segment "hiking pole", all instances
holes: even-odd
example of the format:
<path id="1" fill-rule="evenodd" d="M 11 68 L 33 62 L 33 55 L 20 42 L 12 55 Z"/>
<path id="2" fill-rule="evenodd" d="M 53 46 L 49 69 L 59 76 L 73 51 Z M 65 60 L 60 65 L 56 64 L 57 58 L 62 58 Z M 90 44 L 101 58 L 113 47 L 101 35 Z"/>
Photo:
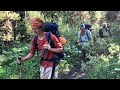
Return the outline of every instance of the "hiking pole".
<path id="1" fill-rule="evenodd" d="M 22 79 L 22 64 L 20 62 L 19 66 L 20 64 L 20 74 L 19 79 Z M 17 58 L 21 61 L 21 57 Z"/>

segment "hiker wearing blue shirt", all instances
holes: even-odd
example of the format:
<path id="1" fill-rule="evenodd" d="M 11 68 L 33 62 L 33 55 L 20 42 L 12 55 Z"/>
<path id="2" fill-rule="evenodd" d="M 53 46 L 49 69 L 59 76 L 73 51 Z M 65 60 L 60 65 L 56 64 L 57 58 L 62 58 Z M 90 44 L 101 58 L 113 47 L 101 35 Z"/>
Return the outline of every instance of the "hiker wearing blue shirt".
<path id="1" fill-rule="evenodd" d="M 83 47 L 85 42 L 90 42 L 91 44 L 92 36 L 91 31 L 87 29 L 85 29 L 85 25 L 83 23 L 81 26 L 80 24 L 80 29 L 81 29 L 78 33 L 78 42 L 82 42 L 81 43 Z"/>
<path id="2" fill-rule="evenodd" d="M 89 43 L 90 47 L 92 44 L 91 40 L 92 42 L 92 34 L 90 30 L 86 29 L 85 24 L 81 24 L 80 27 L 80 31 L 78 33 L 78 42 L 82 44 L 81 45 L 82 49 L 81 47 L 82 54 L 82 58 L 84 62 L 89 61 L 88 59 L 87 61 L 86 55 L 86 51 L 84 47 L 85 44 L 88 43 Z"/>

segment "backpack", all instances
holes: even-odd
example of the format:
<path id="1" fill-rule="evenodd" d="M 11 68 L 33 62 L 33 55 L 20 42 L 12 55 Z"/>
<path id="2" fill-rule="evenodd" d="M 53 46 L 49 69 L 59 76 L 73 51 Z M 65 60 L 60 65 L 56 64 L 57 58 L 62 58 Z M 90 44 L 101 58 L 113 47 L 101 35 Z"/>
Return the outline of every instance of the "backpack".
<path id="1" fill-rule="evenodd" d="M 54 43 L 51 38 L 51 36 L 50 38 L 51 34 L 55 35 L 58 39 L 59 41 L 60 34 L 58 30 L 58 26 L 57 23 L 50 22 L 46 22 L 43 28 L 44 31 L 47 32 L 46 37 L 48 42 L 51 46 L 51 48 L 56 48 L 54 45 Z M 34 46 L 35 46 L 37 50 L 37 55 L 38 53 L 38 51 L 37 44 L 38 46 L 37 41 L 38 37 L 37 34 L 34 38 Z M 56 56 L 58 56 L 59 59 L 64 59 L 64 52 L 60 53 L 56 53 L 55 52 Z"/>
<path id="2" fill-rule="evenodd" d="M 99 37 L 104 38 L 105 38 L 104 33 L 102 29 L 100 29 L 99 32 Z M 112 35 L 109 29 L 107 28 L 106 27 L 106 32 L 110 33 L 109 34 L 109 36 L 113 36 Z"/>
<path id="3" fill-rule="evenodd" d="M 91 27 L 93 26 L 90 24 L 85 24 L 85 28 L 89 30 L 90 30 L 90 33 L 92 31 Z M 88 30 L 86 33 L 86 34 L 88 38 L 89 41 L 90 39 L 90 38 L 88 34 Z"/>
<path id="4" fill-rule="evenodd" d="M 93 26 L 90 24 L 85 24 L 85 28 L 91 31 L 92 31 L 91 27 Z"/>
<path id="5" fill-rule="evenodd" d="M 60 35 L 59 31 L 58 30 L 58 24 L 53 22 L 46 22 L 43 28 L 45 32 L 50 32 L 54 35 L 59 39 Z"/>

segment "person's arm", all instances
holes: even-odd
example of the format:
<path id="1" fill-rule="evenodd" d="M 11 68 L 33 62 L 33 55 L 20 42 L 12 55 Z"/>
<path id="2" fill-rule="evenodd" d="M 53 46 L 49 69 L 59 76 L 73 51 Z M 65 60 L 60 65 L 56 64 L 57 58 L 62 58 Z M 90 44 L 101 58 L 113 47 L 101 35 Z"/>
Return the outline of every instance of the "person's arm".
<path id="1" fill-rule="evenodd" d="M 49 48 L 48 50 L 52 52 L 58 53 L 63 52 L 64 52 L 63 48 Z"/>
<path id="2" fill-rule="evenodd" d="M 34 55 L 30 53 L 25 57 L 20 59 L 21 60 L 17 59 L 17 63 L 19 64 L 31 59 Z"/>
<path id="3" fill-rule="evenodd" d="M 50 48 L 52 47 L 48 44 L 43 45 L 48 48 L 49 51 L 57 53 L 64 52 L 62 44 L 60 43 L 58 39 L 55 35 L 51 34 L 51 38 L 54 44 L 55 48 Z"/>
<path id="4" fill-rule="evenodd" d="M 32 39 L 31 48 L 30 49 L 30 53 L 26 56 L 23 58 L 20 59 L 22 60 L 17 59 L 17 63 L 19 64 L 26 61 L 31 59 L 31 57 L 32 59 L 36 50 L 35 46 L 34 45 L 34 41 L 33 43 L 34 39 Z"/>
<path id="5" fill-rule="evenodd" d="M 59 44 L 58 42 L 59 46 L 60 46 L 62 47 L 52 48 L 51 47 L 49 44 L 45 44 L 44 47 L 46 47 L 49 51 L 57 53 L 64 52 L 63 48 L 60 42 Z"/>
<path id="6" fill-rule="evenodd" d="M 27 57 L 22 58 L 22 62 L 24 62 L 31 59 L 31 57 L 32 59 L 34 55 L 30 53 L 26 56 Z"/>

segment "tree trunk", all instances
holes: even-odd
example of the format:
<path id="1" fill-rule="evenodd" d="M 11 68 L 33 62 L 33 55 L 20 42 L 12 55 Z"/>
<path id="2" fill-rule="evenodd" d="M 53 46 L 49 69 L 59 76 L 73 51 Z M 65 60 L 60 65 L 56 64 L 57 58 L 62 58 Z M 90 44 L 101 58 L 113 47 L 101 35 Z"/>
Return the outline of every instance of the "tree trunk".
<path id="1" fill-rule="evenodd" d="M 23 42 L 26 41 L 24 40 L 28 38 L 26 38 L 27 34 L 27 29 L 25 25 L 26 24 L 24 20 L 25 18 L 26 20 L 26 11 L 17 11 L 17 14 L 18 12 L 21 18 L 20 21 L 23 22 L 21 26 L 24 27 L 23 30 L 25 33 L 23 33 L 25 34 L 21 33 L 21 40 L 19 41 Z"/>
<path id="2" fill-rule="evenodd" d="M 12 20 L 12 24 L 14 33 L 14 41 L 16 41 L 16 29 L 17 21 L 15 19 L 13 22 Z"/>

